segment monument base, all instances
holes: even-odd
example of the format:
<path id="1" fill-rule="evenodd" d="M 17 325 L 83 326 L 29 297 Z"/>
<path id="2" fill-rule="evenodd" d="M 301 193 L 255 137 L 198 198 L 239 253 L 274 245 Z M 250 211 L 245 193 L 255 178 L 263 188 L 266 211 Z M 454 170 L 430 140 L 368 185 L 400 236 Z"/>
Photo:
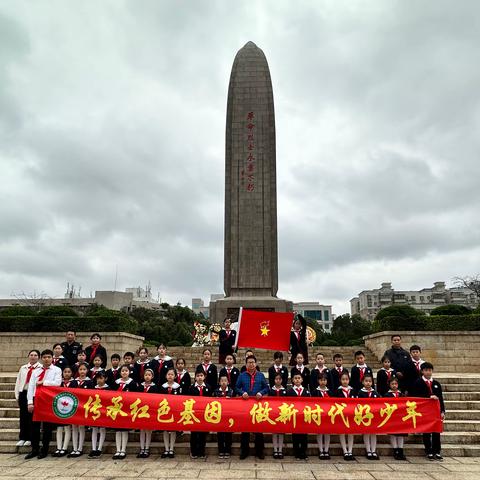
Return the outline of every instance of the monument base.
<path id="1" fill-rule="evenodd" d="M 224 319 L 228 316 L 231 316 L 233 321 L 237 321 L 240 307 L 262 311 L 281 312 L 289 312 L 293 311 L 293 302 L 273 297 L 227 297 L 210 302 L 209 311 L 209 318 L 211 322 L 222 324 Z"/>

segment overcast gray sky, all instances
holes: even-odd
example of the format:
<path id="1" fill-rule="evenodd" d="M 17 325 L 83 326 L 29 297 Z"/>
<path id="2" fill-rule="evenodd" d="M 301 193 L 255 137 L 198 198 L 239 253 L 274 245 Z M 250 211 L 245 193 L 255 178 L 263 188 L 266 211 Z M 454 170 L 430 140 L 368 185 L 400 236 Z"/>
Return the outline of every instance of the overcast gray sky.
<path id="1" fill-rule="evenodd" d="M 349 311 L 348 300 L 360 291 L 390 280 L 396 289 L 429 287 L 434 281 L 480 272 L 480 158 L 480 65 L 477 58 L 480 41 L 480 3 L 476 1 L 279 1 L 19 1 L 0 1 L 0 298 L 23 292 L 63 296 L 67 281 L 81 287 L 83 292 L 113 289 L 116 263 L 119 289 L 151 282 L 154 294 L 169 302 L 189 304 L 192 297 L 223 291 L 224 136 L 228 80 L 235 53 L 250 39 L 265 51 L 271 71 L 276 109 L 279 252 L 279 296 L 296 301 L 315 300 L 334 305 L 334 314 Z"/>

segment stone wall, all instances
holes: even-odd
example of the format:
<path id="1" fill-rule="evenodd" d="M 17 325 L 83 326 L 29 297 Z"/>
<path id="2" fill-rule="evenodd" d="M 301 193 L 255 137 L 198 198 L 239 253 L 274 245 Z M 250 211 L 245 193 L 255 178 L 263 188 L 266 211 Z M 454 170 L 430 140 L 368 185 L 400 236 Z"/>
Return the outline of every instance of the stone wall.
<path id="1" fill-rule="evenodd" d="M 392 334 L 400 334 L 402 338 L 402 344 L 403 348 L 407 349 L 414 344 L 419 345 L 422 349 L 422 358 L 432 363 L 436 371 L 445 372 L 457 372 L 480 373 L 480 331 L 408 331 L 402 332 L 386 331 L 364 337 L 366 347 L 370 350 L 380 359 L 386 349 L 390 348 L 391 343 L 390 338 Z"/>
<path id="2" fill-rule="evenodd" d="M 54 343 L 65 341 L 65 337 L 63 332 L 20 333 L 13 332 L 2 332 L 0 335 L 0 371 L 5 372 L 16 372 L 20 366 L 25 363 L 30 350 L 35 349 L 42 350 L 47 348 L 51 349 Z M 143 344 L 144 338 L 140 336 L 122 332 L 99 332 L 102 336 L 102 344 L 107 350 L 107 354 L 118 353 L 122 355 L 126 351 L 135 351 Z M 77 340 L 83 344 L 84 348 L 90 344 L 89 338 L 92 332 L 77 332 Z"/>

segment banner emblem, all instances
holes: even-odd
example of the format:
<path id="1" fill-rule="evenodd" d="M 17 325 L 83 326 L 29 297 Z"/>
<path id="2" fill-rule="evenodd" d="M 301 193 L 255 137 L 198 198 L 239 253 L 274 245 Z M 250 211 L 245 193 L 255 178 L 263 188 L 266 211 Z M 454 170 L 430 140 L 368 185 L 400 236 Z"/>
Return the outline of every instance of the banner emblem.
<path id="1" fill-rule="evenodd" d="M 60 418 L 65 419 L 72 417 L 76 413 L 78 406 L 78 400 L 76 396 L 69 392 L 62 392 L 54 397 L 53 402 L 53 409 L 56 416 Z"/>

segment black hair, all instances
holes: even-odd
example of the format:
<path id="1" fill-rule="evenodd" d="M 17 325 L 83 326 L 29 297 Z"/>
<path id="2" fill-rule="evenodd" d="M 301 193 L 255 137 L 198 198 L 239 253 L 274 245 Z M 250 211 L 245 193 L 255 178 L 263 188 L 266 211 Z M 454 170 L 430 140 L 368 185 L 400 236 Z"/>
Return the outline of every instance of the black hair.
<path id="1" fill-rule="evenodd" d="M 83 350 L 78 350 L 77 354 L 77 358 L 79 354 L 86 354 L 85 350 L 81 349 Z"/>
<path id="2" fill-rule="evenodd" d="M 210 348 L 206 348 L 202 351 L 202 355 L 203 354 L 208 351 L 209 353 L 210 351 L 211 356 L 212 354 L 213 356 L 212 351 Z"/>
<path id="3" fill-rule="evenodd" d="M 139 353 L 143 350 L 145 350 L 147 354 L 149 353 L 148 350 L 148 348 L 143 346 L 138 349 L 138 353 Z"/>
<path id="4" fill-rule="evenodd" d="M 55 343 L 52 348 L 52 351 L 58 346 L 62 347 L 62 352 L 63 350 L 63 348 L 61 344 L 59 343 Z"/>
<path id="5" fill-rule="evenodd" d="M 90 336 L 90 340 L 94 339 L 93 338 L 93 337 L 98 336 L 101 341 L 102 337 L 100 334 L 101 333 L 94 333 Z"/>
<path id="6" fill-rule="evenodd" d="M 204 370 L 202 369 L 197 369 L 195 373 L 195 376 L 199 375 L 197 374 L 201 374 L 205 376 L 206 376 Z"/>
<path id="7" fill-rule="evenodd" d="M 328 381 L 328 374 L 325 372 L 320 372 L 318 375 L 317 381 L 321 379 L 327 379 Z"/>
<path id="8" fill-rule="evenodd" d="M 103 362 L 103 358 L 100 354 L 96 354 L 93 359 L 94 361 L 97 357 L 98 358 Z"/>
<path id="9" fill-rule="evenodd" d="M 337 353 L 333 355 L 333 360 L 338 359 L 336 358 L 341 358 L 343 361 L 343 355 L 339 353 Z"/>
<path id="10" fill-rule="evenodd" d="M 247 358 L 246 356 L 245 363 L 249 362 L 247 361 L 253 358 L 256 364 L 257 360 L 255 356 L 256 355 L 251 354 L 253 355 L 249 355 Z"/>
<path id="11" fill-rule="evenodd" d="M 227 382 L 228 380 L 228 376 L 225 374 L 221 374 L 219 377 L 219 382 L 220 384 L 220 380 L 223 378 L 227 378 Z"/>
<path id="12" fill-rule="evenodd" d="M 120 371 L 125 368 L 128 369 L 129 373 L 130 374 L 131 374 L 130 367 L 130 365 L 128 364 L 124 364 L 120 367 Z"/>
<path id="13" fill-rule="evenodd" d="M 413 350 L 417 350 L 421 352 L 422 351 L 420 346 L 416 345 L 412 345 L 409 350 L 410 352 L 410 354 Z"/>
<path id="14" fill-rule="evenodd" d="M 424 369 L 431 369 L 433 370 L 434 368 L 432 363 L 428 362 L 423 362 L 425 363 L 422 363 L 420 368 L 423 372 Z"/>
<path id="15" fill-rule="evenodd" d="M 124 353 L 123 358 L 127 357 L 125 356 L 131 356 L 129 357 L 135 358 L 135 354 L 132 352 L 128 351 Z"/>
<path id="16" fill-rule="evenodd" d="M 317 355 L 323 355 L 321 356 L 325 357 L 323 353 L 321 352 L 317 352 L 319 353 L 316 353 L 315 357 L 319 356 Z"/>
<path id="17" fill-rule="evenodd" d="M 85 362 L 81 362 L 81 364 L 80 362 L 77 368 L 77 372 L 80 368 L 80 367 L 84 366 L 87 370 L 88 372 L 89 368 L 89 364 Z"/>
<path id="18" fill-rule="evenodd" d="M 393 338 L 398 337 L 401 339 L 402 338 L 400 334 L 394 334 L 392 335 L 391 336 L 391 340 L 392 342 Z"/>
<path id="19" fill-rule="evenodd" d="M 179 361 L 183 361 L 184 365 L 186 365 L 186 362 L 184 358 L 182 357 L 180 357 L 176 359 L 176 365 L 177 365 Z"/>
<path id="20" fill-rule="evenodd" d="M 98 371 L 95 375 L 95 378 L 100 378 L 98 377 L 107 378 L 106 372 L 105 372 L 102 370 Z"/>
<path id="21" fill-rule="evenodd" d="M 49 349 L 46 349 L 41 352 L 41 357 L 45 356 L 43 355 L 48 355 L 53 356 L 53 351 Z"/>
<path id="22" fill-rule="evenodd" d="M 344 371 L 343 371 L 340 377 L 341 378 L 345 376 L 348 376 L 346 377 L 350 378 L 350 376 L 348 372 Z"/>
<path id="23" fill-rule="evenodd" d="M 37 354 L 40 358 L 40 351 L 36 349 L 31 350 L 29 351 L 29 355 L 34 352 L 37 353 Z"/>
<path id="24" fill-rule="evenodd" d="M 283 361 L 283 353 L 280 351 L 276 351 L 273 356 L 274 360 L 278 359 L 282 359 Z"/>
<path id="25" fill-rule="evenodd" d="M 66 330 L 66 333 L 71 332 L 73 332 L 76 336 L 76 332 L 77 333 L 75 329 L 71 328 L 70 328 Z"/>
<path id="26" fill-rule="evenodd" d="M 119 354 L 117 353 L 113 353 L 115 354 L 112 354 L 110 358 L 112 359 L 110 360 L 116 359 L 121 360 L 121 358 Z"/>
<path id="27" fill-rule="evenodd" d="M 361 355 L 365 356 L 364 352 L 360 350 L 359 350 L 355 352 L 354 355 L 355 358 L 360 355 Z"/>
<path id="28" fill-rule="evenodd" d="M 391 360 L 389 356 L 387 355 L 383 355 L 381 359 L 382 364 L 385 360 L 389 360 L 391 363 Z"/>
<path id="29" fill-rule="evenodd" d="M 277 372 L 274 377 L 275 378 L 277 378 L 278 377 L 282 379 L 282 383 L 283 381 L 283 377 L 281 373 L 279 372 Z"/>
<path id="30" fill-rule="evenodd" d="M 161 347 L 165 348 L 166 350 L 166 345 L 163 343 L 159 343 L 157 346 L 157 350 Z"/>
<path id="31" fill-rule="evenodd" d="M 367 377 L 368 378 L 372 379 L 373 382 L 373 375 L 368 373 L 364 375 L 363 379 L 364 381 Z"/>
<path id="32" fill-rule="evenodd" d="M 389 380 L 388 383 L 390 384 L 394 381 L 398 383 L 399 383 L 399 381 L 397 377 L 396 376 L 392 376 Z"/>

